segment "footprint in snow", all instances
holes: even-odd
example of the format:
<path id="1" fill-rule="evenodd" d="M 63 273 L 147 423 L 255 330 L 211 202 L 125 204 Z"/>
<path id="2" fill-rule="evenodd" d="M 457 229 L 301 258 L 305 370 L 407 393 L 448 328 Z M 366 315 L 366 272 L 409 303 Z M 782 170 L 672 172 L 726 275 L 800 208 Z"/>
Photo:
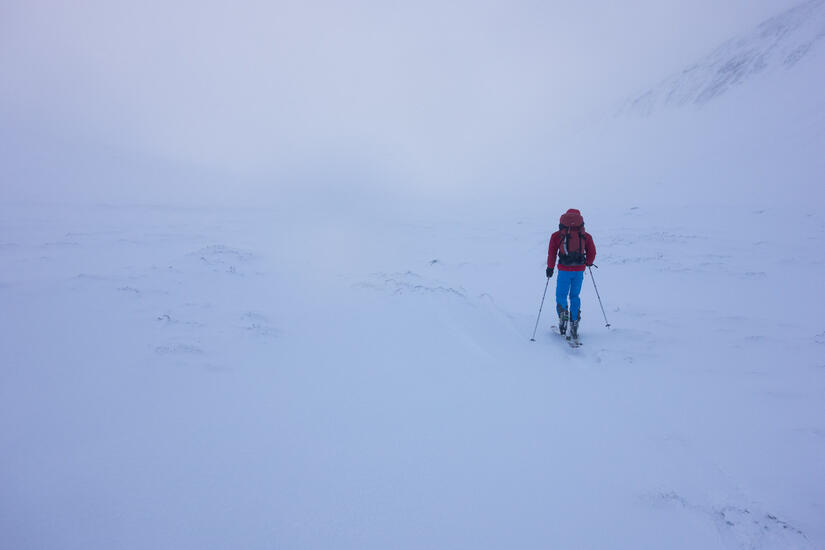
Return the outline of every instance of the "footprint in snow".
<path id="1" fill-rule="evenodd" d="M 210 245 L 190 253 L 188 256 L 196 259 L 203 265 L 210 267 L 212 272 L 223 272 L 240 276 L 245 275 L 237 266 L 250 263 L 256 258 L 254 254 L 248 251 L 224 245 Z"/>
<path id="2" fill-rule="evenodd" d="M 192 253 L 192 255 L 196 255 L 205 260 L 212 263 L 245 263 L 253 260 L 256 257 L 250 252 L 224 245 L 211 245 L 202 248 Z"/>
<path id="3" fill-rule="evenodd" d="M 159 346 L 155 347 L 154 352 L 160 355 L 200 355 L 205 352 L 200 347 L 190 344 L 176 343 L 174 344 Z"/>
<path id="4" fill-rule="evenodd" d="M 278 335 L 279 331 L 274 327 L 271 324 L 268 317 L 262 313 L 250 311 L 251 312 L 245 312 L 241 317 L 243 329 L 253 334 L 268 337 L 274 337 Z"/>
<path id="5" fill-rule="evenodd" d="M 139 296 L 141 293 L 139 289 L 129 286 L 122 286 L 124 287 L 119 287 L 116 289 L 120 292 L 122 292 Z"/>
<path id="6" fill-rule="evenodd" d="M 156 320 L 165 325 L 170 326 L 182 326 L 196 328 L 202 328 L 206 326 L 203 322 L 182 320 L 175 317 L 168 313 L 164 313 L 156 317 Z"/>
<path id="7" fill-rule="evenodd" d="M 747 548 L 774 548 L 808 550 L 812 548 L 804 532 L 787 521 L 756 507 L 729 505 L 718 507 L 693 503 L 672 490 L 647 499 L 654 504 L 678 506 L 686 511 L 700 516 L 713 523 L 725 545 L 732 549 Z"/>

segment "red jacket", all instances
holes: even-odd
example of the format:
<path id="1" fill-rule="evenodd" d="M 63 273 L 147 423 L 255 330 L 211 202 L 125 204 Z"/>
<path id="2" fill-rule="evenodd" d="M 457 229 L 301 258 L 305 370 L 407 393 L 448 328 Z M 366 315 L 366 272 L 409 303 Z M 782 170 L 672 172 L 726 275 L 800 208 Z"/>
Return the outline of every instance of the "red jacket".
<path id="1" fill-rule="evenodd" d="M 584 264 L 572 265 L 562 265 L 560 262 L 557 267 L 562 271 L 584 271 L 586 266 L 592 265 L 596 256 L 596 251 L 592 236 L 588 233 L 584 231 L 584 244 L 583 248 L 585 256 L 585 260 Z M 565 232 L 560 230 L 552 234 L 549 245 L 548 253 L 547 266 L 553 269 L 557 257 L 564 255 L 564 240 Z M 581 249 L 578 244 L 579 238 L 578 234 L 575 230 L 571 232 L 570 243 L 571 251 L 577 251 Z"/>

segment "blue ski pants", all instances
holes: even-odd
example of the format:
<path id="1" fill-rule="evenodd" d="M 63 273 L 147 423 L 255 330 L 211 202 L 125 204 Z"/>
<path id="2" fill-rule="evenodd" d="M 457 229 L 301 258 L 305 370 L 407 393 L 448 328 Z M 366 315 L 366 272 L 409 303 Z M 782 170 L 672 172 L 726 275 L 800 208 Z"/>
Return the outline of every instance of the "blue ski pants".
<path id="1" fill-rule="evenodd" d="M 581 304 L 580 293 L 583 282 L 584 275 L 584 271 L 567 271 L 557 270 L 556 302 L 563 308 L 567 308 L 569 294 L 569 304 L 570 318 L 574 320 L 578 318 Z"/>

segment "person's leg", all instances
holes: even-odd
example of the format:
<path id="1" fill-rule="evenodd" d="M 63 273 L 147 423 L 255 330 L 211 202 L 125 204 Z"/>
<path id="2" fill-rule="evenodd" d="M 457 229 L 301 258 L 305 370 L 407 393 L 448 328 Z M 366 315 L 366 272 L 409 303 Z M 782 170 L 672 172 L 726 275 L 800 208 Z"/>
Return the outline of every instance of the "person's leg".
<path id="1" fill-rule="evenodd" d="M 579 319 L 581 302 L 580 297 L 580 292 L 583 284 L 584 272 L 568 272 L 571 274 L 569 286 L 570 286 L 570 318 L 575 321 Z"/>
<path id="2" fill-rule="evenodd" d="M 568 295 L 570 291 L 570 272 L 558 270 L 556 293 L 557 311 L 560 317 L 562 312 L 567 310 L 568 306 Z"/>

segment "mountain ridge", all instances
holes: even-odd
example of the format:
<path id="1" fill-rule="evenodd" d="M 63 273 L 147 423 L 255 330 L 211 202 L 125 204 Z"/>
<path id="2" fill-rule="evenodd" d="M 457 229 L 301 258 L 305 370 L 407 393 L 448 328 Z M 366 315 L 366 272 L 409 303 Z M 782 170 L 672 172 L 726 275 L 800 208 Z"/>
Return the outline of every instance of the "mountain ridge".
<path id="1" fill-rule="evenodd" d="M 680 108 L 690 105 L 700 107 L 760 74 L 780 70 L 791 70 L 821 47 L 825 38 L 825 0 L 808 0 L 762 22 L 751 32 L 726 41 L 700 60 L 642 92 L 634 95 L 622 104 L 617 114 L 646 117 L 664 108 Z"/>

